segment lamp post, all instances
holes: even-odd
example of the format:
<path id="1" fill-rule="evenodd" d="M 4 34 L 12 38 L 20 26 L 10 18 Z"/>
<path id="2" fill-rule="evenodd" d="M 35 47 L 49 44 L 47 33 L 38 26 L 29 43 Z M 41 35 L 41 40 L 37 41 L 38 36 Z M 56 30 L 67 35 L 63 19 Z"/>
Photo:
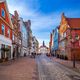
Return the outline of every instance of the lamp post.
<path id="1" fill-rule="evenodd" d="M 73 66 L 75 69 L 75 60 L 76 62 L 75 55 L 75 51 L 76 45 L 75 45 L 78 40 L 79 42 L 79 35 L 75 33 L 74 35 L 76 36 L 72 36 L 71 34 L 71 42 L 72 46 L 71 46 L 73 53 Z M 76 31 L 76 30 L 80 30 L 78 29 L 70 29 Z"/>

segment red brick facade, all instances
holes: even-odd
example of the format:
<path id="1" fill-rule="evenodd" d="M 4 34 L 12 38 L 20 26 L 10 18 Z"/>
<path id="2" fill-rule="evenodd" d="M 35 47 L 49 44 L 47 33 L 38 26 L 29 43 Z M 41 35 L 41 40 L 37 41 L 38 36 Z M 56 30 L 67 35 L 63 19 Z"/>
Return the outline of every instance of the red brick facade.
<path id="1" fill-rule="evenodd" d="M 14 11 L 14 14 L 10 14 L 12 23 L 13 24 L 13 28 L 12 37 L 13 35 L 12 43 L 14 52 L 13 53 L 15 57 L 19 57 L 21 52 L 21 38 L 22 40 L 21 34 L 19 20 L 19 16 L 17 11 Z"/>
<path id="2" fill-rule="evenodd" d="M 1 61 L 8 60 L 12 59 L 12 50 L 13 52 L 12 47 L 12 25 L 9 13 L 6 1 L 2 0 L 1 2 L 0 0 L 0 51 L 1 49 L 0 54 L 0 59 Z"/>
<path id="3" fill-rule="evenodd" d="M 80 31 L 79 27 L 80 29 L 80 18 L 68 18 L 63 15 L 65 14 L 62 14 L 61 22 L 60 25 L 59 29 L 60 37 L 59 43 L 60 55 L 65 55 L 69 58 L 68 59 L 72 60 L 73 58 L 73 53 L 75 53 L 75 56 L 76 60 L 80 60 L 80 45 L 79 45 L 80 38 L 79 39 L 79 40 L 75 41 L 74 45 L 71 41 L 72 39 L 75 40 L 75 36 L 76 36 L 80 37 Z M 62 47 L 64 49 L 61 49 L 61 47 Z M 63 47 L 61 46 L 65 46 Z"/>
<path id="4" fill-rule="evenodd" d="M 5 37 L 12 39 L 12 30 L 10 21 L 9 16 L 9 12 L 7 11 L 7 7 L 5 3 L 6 2 L 2 2 L 1 4 L 0 2 L 0 26 L 1 26 L 2 26 L 2 23 L 5 27 L 5 33 L 4 31 L 5 35 L 4 33 Z M 1 10 L 4 9 L 5 13 L 5 17 L 6 18 L 2 17 Z M 10 38 L 8 35 L 8 30 L 10 30 Z M 0 28 L 0 34 L 2 34 L 2 32 L 1 27 Z"/>

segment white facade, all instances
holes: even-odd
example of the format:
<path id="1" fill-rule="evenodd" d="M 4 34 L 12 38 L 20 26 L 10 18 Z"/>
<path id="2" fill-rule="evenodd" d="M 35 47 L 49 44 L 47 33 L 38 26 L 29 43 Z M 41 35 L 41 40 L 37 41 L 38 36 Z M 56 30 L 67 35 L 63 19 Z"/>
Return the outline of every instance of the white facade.
<path id="1" fill-rule="evenodd" d="M 27 29 L 24 23 L 22 18 L 20 18 L 20 27 L 22 35 L 22 47 L 21 54 L 19 55 L 24 56 L 25 53 L 27 55 L 28 54 L 27 45 L 27 39 L 28 41 L 27 37 L 28 39 Z"/>
<path id="2" fill-rule="evenodd" d="M 48 53 L 49 52 L 47 48 L 47 47 L 42 46 L 41 48 L 40 46 L 39 53 L 44 54 Z"/>
<path id="3" fill-rule="evenodd" d="M 37 55 L 38 51 L 38 42 L 35 36 L 33 36 L 32 39 L 32 48 L 31 52 L 35 52 Z"/>

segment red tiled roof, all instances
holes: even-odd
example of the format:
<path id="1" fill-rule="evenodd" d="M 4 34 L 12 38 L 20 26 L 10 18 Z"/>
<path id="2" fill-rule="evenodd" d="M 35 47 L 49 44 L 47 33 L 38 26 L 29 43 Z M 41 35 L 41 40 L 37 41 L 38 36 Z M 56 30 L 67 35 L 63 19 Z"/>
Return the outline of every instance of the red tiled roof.
<path id="1" fill-rule="evenodd" d="M 80 28 L 80 18 L 66 18 L 70 27 L 73 28 Z"/>

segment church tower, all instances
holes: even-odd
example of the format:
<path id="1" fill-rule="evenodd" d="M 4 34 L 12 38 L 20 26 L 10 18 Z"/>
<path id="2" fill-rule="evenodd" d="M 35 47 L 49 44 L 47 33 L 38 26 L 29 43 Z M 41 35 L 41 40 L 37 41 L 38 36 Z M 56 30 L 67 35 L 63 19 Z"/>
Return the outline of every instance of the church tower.
<path id="1" fill-rule="evenodd" d="M 43 40 L 43 48 L 45 46 L 45 42 Z"/>

